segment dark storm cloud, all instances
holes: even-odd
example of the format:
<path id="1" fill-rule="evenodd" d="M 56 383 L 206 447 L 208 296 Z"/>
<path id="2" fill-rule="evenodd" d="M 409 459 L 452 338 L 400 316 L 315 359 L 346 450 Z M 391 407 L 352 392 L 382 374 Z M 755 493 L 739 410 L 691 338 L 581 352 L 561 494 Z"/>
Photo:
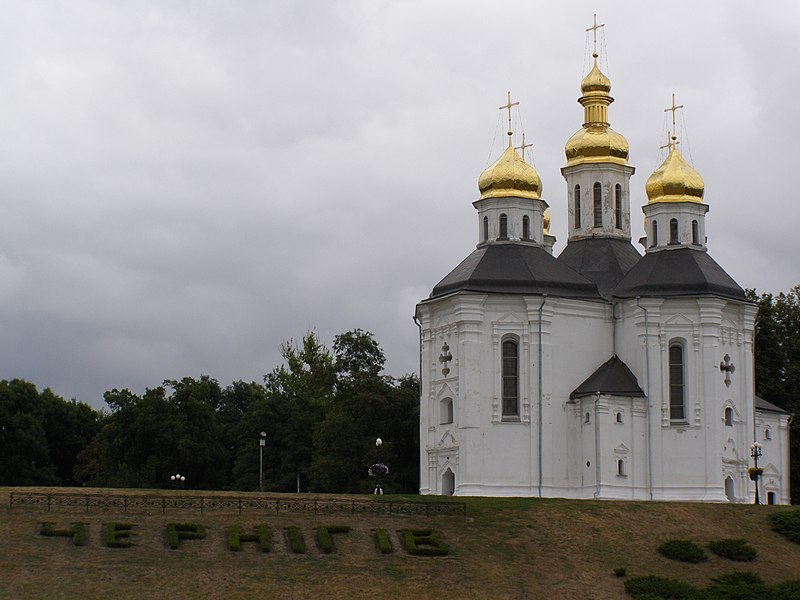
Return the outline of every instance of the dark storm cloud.
<path id="1" fill-rule="evenodd" d="M 514 121 L 524 126 L 561 248 L 566 238 L 563 143 L 581 124 L 578 83 L 589 66 L 585 33 L 595 4 L 437 2 L 82 2 L 43 1 L 3 6 L 0 32 L 0 378 L 21 377 L 100 407 L 104 390 L 119 386 L 141 391 L 169 378 L 208 373 L 226 384 L 236 379 L 258 379 L 279 363 L 279 344 L 315 328 L 324 340 L 356 326 L 373 331 L 386 350 L 390 374 L 417 370 L 417 331 L 411 320 L 415 303 L 474 247 L 478 229 L 472 203 L 480 171 L 500 153 L 505 126 L 497 110 L 509 88 L 522 103 Z M 744 286 L 777 292 L 797 283 L 796 203 L 786 200 L 796 154 L 793 131 L 798 9 L 788 1 L 761 12 L 745 2 L 653 4 L 622 2 L 605 7 L 601 62 L 613 81 L 612 125 L 631 145 L 634 239 L 641 235 L 644 181 L 658 165 L 666 131 L 663 111 L 673 91 L 684 105 L 680 147 L 706 180 L 709 243 L 713 256 Z"/>

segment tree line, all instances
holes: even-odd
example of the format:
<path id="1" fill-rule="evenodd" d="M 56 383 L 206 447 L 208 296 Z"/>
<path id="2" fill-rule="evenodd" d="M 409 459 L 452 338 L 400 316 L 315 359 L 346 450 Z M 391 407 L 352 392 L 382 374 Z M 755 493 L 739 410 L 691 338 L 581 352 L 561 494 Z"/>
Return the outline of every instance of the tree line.
<path id="1" fill-rule="evenodd" d="M 170 486 L 173 473 L 186 476 L 186 488 L 250 490 L 259 489 L 260 438 L 263 431 L 263 482 L 265 491 L 296 491 L 299 480 L 302 491 L 359 493 L 370 491 L 374 485 L 367 468 L 376 461 L 389 465 L 391 470 L 382 487 L 388 492 L 416 493 L 419 479 L 419 381 L 413 374 L 395 378 L 382 374 L 385 356 L 372 334 L 358 329 L 336 336 L 330 351 L 311 332 L 298 344 L 286 341 L 281 348 L 284 363 L 265 376 L 262 383 L 238 381 L 224 388 L 209 376 L 167 381 L 138 395 L 126 389 L 114 389 L 103 394 L 108 408 L 99 412 L 76 400 L 66 401 L 47 389 L 39 393 L 33 384 L 22 380 L 0 381 L 0 485 L 48 485 L 159 488 Z M 379 448 L 374 444 L 377 436 L 385 441 Z"/>
<path id="2" fill-rule="evenodd" d="M 209 376 L 168 380 L 138 396 L 127 389 L 105 392 L 108 410 L 97 411 L 75 400 L 66 401 L 47 389 L 39 393 L 33 384 L 22 380 L 0 381 L 0 485 L 81 485 L 123 487 L 165 487 L 171 474 L 185 474 L 188 488 L 254 490 L 259 486 L 259 433 L 266 433 L 264 451 L 264 488 L 270 491 L 296 491 L 298 475 L 302 491 L 333 492 L 367 492 L 373 484 L 366 471 L 373 462 L 384 462 L 392 469 L 383 488 L 388 492 L 416 493 L 419 480 L 419 379 L 411 374 L 396 379 L 382 374 L 386 357 L 371 333 L 358 329 L 336 336 L 330 351 L 311 332 L 298 344 L 286 341 L 281 348 L 284 363 L 265 376 L 262 383 L 238 381 L 224 388 Z M 756 394 L 794 415 L 790 430 L 791 498 L 800 502 L 800 365 L 800 285 L 786 293 L 760 295 L 748 289 L 747 296 L 758 308 L 755 326 L 755 372 Z M 380 449 L 373 443 L 378 436 L 385 440 Z"/>

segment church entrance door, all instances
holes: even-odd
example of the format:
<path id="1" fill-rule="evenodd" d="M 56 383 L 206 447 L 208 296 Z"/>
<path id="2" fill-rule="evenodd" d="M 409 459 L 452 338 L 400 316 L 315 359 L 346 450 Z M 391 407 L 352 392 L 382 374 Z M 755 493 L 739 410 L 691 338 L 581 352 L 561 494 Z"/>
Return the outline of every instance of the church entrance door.
<path id="1" fill-rule="evenodd" d="M 442 495 L 448 496 L 453 495 L 455 491 L 455 476 L 451 469 L 447 468 L 442 476 L 442 487 L 441 485 Z"/>
<path id="2" fill-rule="evenodd" d="M 725 493 L 730 503 L 735 501 L 734 488 L 734 481 L 729 475 L 725 480 Z"/>

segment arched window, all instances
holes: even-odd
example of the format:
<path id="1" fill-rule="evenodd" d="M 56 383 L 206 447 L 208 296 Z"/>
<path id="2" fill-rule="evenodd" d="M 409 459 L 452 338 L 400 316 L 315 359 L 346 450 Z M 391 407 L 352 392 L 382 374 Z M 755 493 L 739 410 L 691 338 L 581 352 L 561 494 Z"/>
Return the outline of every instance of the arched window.
<path id="1" fill-rule="evenodd" d="M 580 186 L 576 185 L 574 189 L 574 202 L 575 224 L 575 228 L 578 229 L 581 227 L 581 217 Z"/>
<path id="2" fill-rule="evenodd" d="M 625 463 L 624 459 L 619 459 L 615 462 L 617 462 L 617 475 L 620 476 L 626 476 Z"/>
<path id="3" fill-rule="evenodd" d="M 676 343 L 669 346 L 669 374 L 670 420 L 675 421 L 684 421 L 686 417 L 685 414 L 685 392 L 684 349 L 682 345 Z"/>
<path id="4" fill-rule="evenodd" d="M 502 413 L 503 417 L 519 417 L 519 404 L 518 400 L 519 366 L 518 346 L 515 340 L 505 340 L 502 344 Z"/>
<path id="5" fill-rule="evenodd" d="M 692 224 L 692 243 L 696 245 L 699 244 L 699 228 L 698 221 L 693 219 Z"/>
<path id="6" fill-rule="evenodd" d="M 677 219 L 670 219 L 670 239 L 669 244 L 678 244 L 678 223 Z"/>
<path id="7" fill-rule="evenodd" d="M 618 411 L 617 413 L 616 411 L 616 423 L 623 423 L 623 417 L 622 412 Z"/>
<path id="8" fill-rule="evenodd" d="M 483 220 L 483 240 L 484 242 L 488 241 L 489 237 L 489 222 L 488 217 L 485 216 Z"/>
<path id="9" fill-rule="evenodd" d="M 602 188 L 600 182 L 595 182 L 593 189 L 593 197 L 594 219 L 594 227 L 602 227 Z"/>
<path id="10" fill-rule="evenodd" d="M 651 234 L 650 247 L 655 247 L 658 243 L 658 233 L 657 222 L 654 220 L 651 225 Z"/>
<path id="11" fill-rule="evenodd" d="M 525 215 L 522 220 L 522 239 L 526 240 L 530 239 L 530 225 L 529 216 Z"/>
<path id="12" fill-rule="evenodd" d="M 622 229 L 622 189 L 620 184 L 615 185 L 615 227 L 618 229 Z"/>
<path id="13" fill-rule="evenodd" d="M 771 428 L 767 427 L 764 432 L 764 439 L 767 440 L 771 440 L 772 438 L 772 433 Z"/>
<path id="14" fill-rule="evenodd" d="M 446 398 L 440 401 L 440 424 L 449 424 L 453 423 L 453 400 L 450 398 Z"/>
<path id="15" fill-rule="evenodd" d="M 724 413 L 724 422 L 725 426 L 733 426 L 733 409 L 730 407 L 726 407 Z"/>
<path id="16" fill-rule="evenodd" d="M 591 416 L 589 412 L 586 412 L 585 414 L 585 418 L 584 423 L 588 423 L 587 424 L 591 422 Z"/>
<path id="17" fill-rule="evenodd" d="M 501 214 L 499 218 L 499 239 L 504 239 L 502 240 L 508 239 L 508 222 L 507 215 Z"/>

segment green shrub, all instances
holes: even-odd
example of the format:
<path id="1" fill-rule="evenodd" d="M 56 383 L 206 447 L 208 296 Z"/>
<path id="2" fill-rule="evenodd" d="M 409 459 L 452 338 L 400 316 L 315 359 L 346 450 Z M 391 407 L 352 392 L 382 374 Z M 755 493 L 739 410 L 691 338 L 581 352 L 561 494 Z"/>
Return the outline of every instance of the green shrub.
<path id="1" fill-rule="evenodd" d="M 321 526 L 316 528 L 316 536 L 318 544 L 323 553 L 328 554 L 334 552 L 335 549 L 332 538 L 332 534 L 343 533 L 348 533 L 351 529 L 347 526 Z"/>
<path id="2" fill-rule="evenodd" d="M 266 525 L 257 525 L 255 528 L 255 533 L 242 533 L 239 526 L 235 525 L 228 528 L 228 546 L 231 551 L 241 551 L 241 542 L 258 542 L 259 547 L 262 552 L 270 552 L 271 548 L 271 539 L 269 529 Z"/>
<path id="3" fill-rule="evenodd" d="M 387 529 L 379 528 L 375 530 L 376 538 L 379 550 L 383 554 L 391 554 L 393 551 L 393 547 L 387 531 Z"/>
<path id="4" fill-rule="evenodd" d="M 46 536 L 71 537 L 75 546 L 84 546 L 86 542 L 86 525 L 83 523 L 71 523 L 71 529 L 55 529 L 52 522 L 43 522 L 40 531 L 40 535 Z"/>
<path id="5" fill-rule="evenodd" d="M 777 531 L 792 541 L 800 544 L 800 508 L 794 510 L 782 511 L 773 513 L 769 517 L 773 530 Z"/>
<path id="6" fill-rule="evenodd" d="M 789 580 L 771 586 L 771 591 L 772 593 L 771 600 L 797 600 L 800 596 L 800 579 L 796 580 Z"/>
<path id="7" fill-rule="evenodd" d="M 668 599 L 673 600 L 694 599 L 698 597 L 699 592 L 696 588 L 689 584 L 681 581 L 653 575 L 647 575 L 649 576 L 637 577 L 626 580 L 624 586 L 627 593 L 634 598 L 644 600 Z"/>
<path id="8" fill-rule="evenodd" d="M 133 523 L 112 523 L 104 523 L 104 541 L 106 546 L 112 548 L 127 548 L 132 546 L 132 542 L 130 538 L 132 534 Z"/>
<path id="9" fill-rule="evenodd" d="M 625 577 L 627 574 L 627 569 L 624 567 L 618 567 L 613 569 L 613 573 L 618 577 Z"/>
<path id="10" fill-rule="evenodd" d="M 167 538 L 170 549 L 178 549 L 181 540 L 189 540 L 202 539 L 206 537 L 206 529 L 203 525 L 193 524 L 182 524 L 170 523 L 167 527 Z"/>
<path id="11" fill-rule="evenodd" d="M 408 552 L 413 555 L 426 556 L 444 556 L 449 554 L 449 547 L 440 538 L 436 530 L 428 529 L 400 529 L 401 537 Z"/>
<path id="12" fill-rule="evenodd" d="M 298 527 L 294 526 L 289 526 L 286 530 L 289 543 L 289 547 L 292 553 L 297 554 L 304 554 L 306 549 L 304 539 Z"/>
<path id="13" fill-rule="evenodd" d="M 712 552 L 721 557 L 736 561 L 741 561 L 743 562 L 752 561 L 757 557 L 758 553 L 755 548 L 747 544 L 745 539 L 723 539 L 710 542 L 709 547 Z"/>
<path id="14" fill-rule="evenodd" d="M 710 600 L 722 599 L 749 600 L 767 600 L 773 598 L 771 591 L 760 576 L 751 572 L 735 572 L 712 578 L 712 582 L 705 590 L 701 598 L 706 598 Z"/>
<path id="15" fill-rule="evenodd" d="M 664 556 L 671 559 L 691 563 L 697 563 L 707 560 L 708 557 L 702 548 L 693 542 L 686 540 L 671 540 L 662 544 L 657 550 Z"/>

